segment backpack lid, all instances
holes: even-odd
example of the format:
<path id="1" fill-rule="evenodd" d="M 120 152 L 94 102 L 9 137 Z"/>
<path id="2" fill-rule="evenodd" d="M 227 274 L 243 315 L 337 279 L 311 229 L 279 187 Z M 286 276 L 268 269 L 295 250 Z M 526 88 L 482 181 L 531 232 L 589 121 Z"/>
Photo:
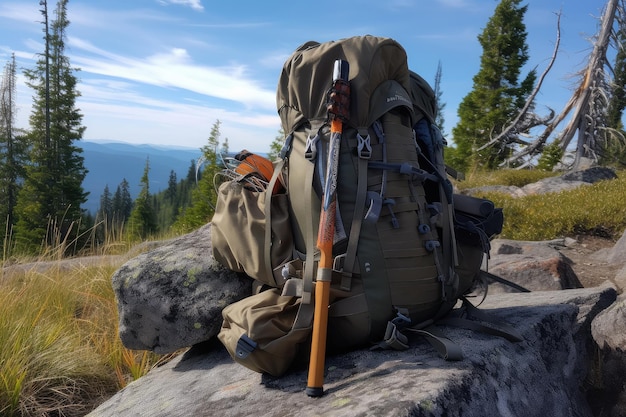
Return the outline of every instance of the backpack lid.
<path id="1" fill-rule="evenodd" d="M 350 63 L 349 77 L 351 86 L 350 118 L 348 123 L 356 127 L 369 126 L 383 113 L 396 106 L 404 106 L 412 114 L 412 106 L 410 96 L 411 87 L 406 53 L 403 47 L 393 39 L 367 35 L 323 43 L 311 41 L 300 46 L 285 63 L 279 80 L 277 92 L 277 107 L 284 131 L 290 133 L 303 122 L 315 120 L 325 120 L 327 116 L 327 94 L 332 84 L 332 76 L 334 61 L 341 58 Z M 380 108 L 376 105 L 370 108 L 375 90 L 389 79 L 394 81 L 376 93 L 388 100 Z"/>

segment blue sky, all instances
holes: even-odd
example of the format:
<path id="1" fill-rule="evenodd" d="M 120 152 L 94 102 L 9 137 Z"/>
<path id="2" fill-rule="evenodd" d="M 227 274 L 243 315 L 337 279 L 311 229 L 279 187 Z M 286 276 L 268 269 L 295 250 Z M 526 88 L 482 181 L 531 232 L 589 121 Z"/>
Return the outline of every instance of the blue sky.
<path id="1" fill-rule="evenodd" d="M 496 0 L 454 0 L 318 1 L 310 2 L 175 0 L 69 0 L 68 15 L 71 22 L 67 31 L 66 54 L 78 72 L 80 97 L 76 104 L 84 114 L 85 140 L 105 140 L 198 148 L 206 144 L 211 127 L 218 118 L 221 122 L 222 139 L 228 138 L 231 152 L 245 148 L 266 153 L 280 126 L 276 113 L 275 94 L 278 78 L 284 61 L 300 45 L 309 40 L 326 41 L 367 34 L 393 38 L 403 45 L 409 57 L 409 66 L 432 84 L 439 61 L 442 65 L 442 86 L 447 134 L 456 123 L 458 104 L 471 89 L 482 51 L 477 39 L 497 5 Z M 552 55 L 556 34 L 556 12 L 562 11 L 560 53 L 537 99 L 538 112 L 547 112 L 547 105 L 559 113 L 571 95 L 571 91 L 592 47 L 590 39 L 597 31 L 605 0 L 527 0 L 528 10 L 525 18 L 530 56 L 526 71 L 534 67 L 541 74 Z M 38 53 L 44 50 L 39 0 L 3 0 L 0 4 L 0 63 L 3 67 L 15 52 L 18 69 L 17 87 L 18 127 L 27 127 L 33 92 L 24 83 L 21 68 L 33 68 Z M 49 10 L 54 10 L 57 1 L 49 0 Z"/>

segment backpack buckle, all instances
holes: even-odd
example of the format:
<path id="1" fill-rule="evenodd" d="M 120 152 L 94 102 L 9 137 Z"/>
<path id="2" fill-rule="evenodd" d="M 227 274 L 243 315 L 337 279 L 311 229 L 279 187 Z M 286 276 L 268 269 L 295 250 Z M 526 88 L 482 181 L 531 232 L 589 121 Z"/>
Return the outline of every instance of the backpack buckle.
<path id="1" fill-rule="evenodd" d="M 314 137 L 308 136 L 306 142 L 304 154 L 306 159 L 312 161 L 316 159 L 317 153 L 317 144 L 320 140 L 319 133 L 317 133 Z"/>
<path id="2" fill-rule="evenodd" d="M 255 341 L 250 338 L 245 334 L 242 334 L 237 343 L 236 350 L 236 356 L 241 359 L 245 359 L 256 349 L 258 345 Z"/>
<path id="3" fill-rule="evenodd" d="M 371 159 L 372 151 L 370 135 L 368 134 L 364 137 L 358 132 L 356 137 L 358 141 L 357 148 L 357 153 L 360 159 Z"/>
<path id="4" fill-rule="evenodd" d="M 390 321 L 396 326 L 400 326 L 398 327 L 402 328 L 406 327 L 411 324 L 411 321 L 407 315 L 403 314 L 399 311 L 396 312 L 396 317 L 395 317 Z"/>

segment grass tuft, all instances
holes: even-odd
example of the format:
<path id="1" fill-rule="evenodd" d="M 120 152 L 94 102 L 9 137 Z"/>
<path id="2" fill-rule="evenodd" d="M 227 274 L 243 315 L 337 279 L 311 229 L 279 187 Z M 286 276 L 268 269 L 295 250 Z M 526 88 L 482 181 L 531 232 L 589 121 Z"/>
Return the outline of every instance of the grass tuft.
<path id="1" fill-rule="evenodd" d="M 131 381 L 145 374 L 159 357 L 153 353 L 130 351 L 122 345 L 117 333 L 117 310 L 110 278 L 116 266 L 98 267 L 62 268 L 51 268 L 44 273 L 36 270 L 0 276 L 0 347 L 0 416 L 36 416 L 47 415 L 82 416 Z"/>

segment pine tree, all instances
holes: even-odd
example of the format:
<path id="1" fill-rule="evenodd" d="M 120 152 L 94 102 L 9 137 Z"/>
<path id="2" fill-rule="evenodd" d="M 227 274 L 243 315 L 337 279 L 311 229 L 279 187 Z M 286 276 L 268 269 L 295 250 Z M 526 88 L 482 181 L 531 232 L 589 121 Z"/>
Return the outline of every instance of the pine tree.
<path id="1" fill-rule="evenodd" d="M 214 212 L 217 193 L 214 184 L 214 180 L 215 176 L 222 168 L 218 162 L 217 148 L 219 148 L 220 126 L 221 122 L 218 119 L 213 125 L 211 129 L 207 144 L 201 148 L 203 155 L 205 166 L 201 177 L 197 182 L 197 187 L 192 190 L 191 195 L 191 203 L 182 213 L 177 220 L 174 226 L 177 231 L 182 232 L 188 232 L 197 228 L 207 223 L 211 218 Z"/>
<path id="2" fill-rule="evenodd" d="M 222 163 L 222 158 L 228 156 L 229 152 L 229 143 L 228 138 L 225 138 L 220 148 L 219 155 L 217 159 L 218 163 Z"/>
<path id="3" fill-rule="evenodd" d="M 57 5 L 55 18 L 49 26 L 47 0 L 41 0 L 44 30 L 45 50 L 38 60 L 35 68 L 24 71 L 29 86 L 35 90 L 35 99 L 30 119 L 30 130 L 27 136 L 30 148 L 29 161 L 24 184 L 19 194 L 16 209 L 17 218 L 16 235 L 19 243 L 26 249 L 33 250 L 42 245 L 55 245 L 66 240 L 71 232 L 80 235 L 77 229 L 83 214 L 81 207 L 87 196 L 82 187 L 82 182 L 87 172 L 83 163 L 82 149 L 74 144 L 80 140 L 85 129 L 82 125 L 82 115 L 74 104 L 79 94 L 76 88 L 77 80 L 70 65 L 69 59 L 64 55 L 66 30 L 69 24 L 66 14 L 67 0 L 60 0 Z"/>
<path id="4" fill-rule="evenodd" d="M 168 181 L 168 187 L 166 191 L 166 198 L 170 204 L 174 204 L 176 200 L 177 194 L 177 178 L 176 173 L 173 169 L 172 171 L 171 169 Z"/>
<path id="5" fill-rule="evenodd" d="M 606 137 L 603 142 L 605 146 L 600 157 L 601 164 L 613 164 L 616 160 L 624 164 L 626 163 L 626 132 L 622 120 L 623 113 L 626 108 L 626 20 L 620 18 L 615 36 L 615 40 L 617 52 L 612 66 L 613 70 L 613 79 L 610 85 L 610 98 L 606 118 L 607 125 L 610 129 L 603 132 Z"/>
<path id="6" fill-rule="evenodd" d="M 133 204 L 132 198 L 129 190 L 130 186 L 126 179 L 124 178 L 117 188 L 112 200 L 112 214 L 113 224 L 117 227 L 119 227 L 126 222 L 129 218 L 132 210 Z"/>
<path id="7" fill-rule="evenodd" d="M 144 239 L 157 231 L 157 224 L 155 211 L 152 202 L 149 185 L 149 160 L 147 160 L 142 177 L 140 181 L 141 185 L 141 189 L 138 196 L 133 205 L 129 220 L 129 230 L 130 234 L 133 239 Z"/>
<path id="8" fill-rule="evenodd" d="M 200 179 L 201 172 L 200 174 L 199 172 L 197 176 L 196 174 L 197 172 L 196 161 L 191 159 L 190 166 L 187 173 L 186 180 L 189 185 L 197 183 L 195 181 Z"/>
<path id="9" fill-rule="evenodd" d="M 97 216 L 99 220 L 104 221 L 111 222 L 113 215 L 113 200 L 107 183 L 104 189 L 103 193 L 100 198 L 100 206 L 98 210 L 98 214 Z"/>
<path id="10" fill-rule="evenodd" d="M 510 154 L 510 149 L 505 147 L 493 147 L 483 150 L 480 154 L 475 153 L 475 149 L 488 142 L 491 137 L 497 135 L 515 116 L 523 106 L 527 97 L 531 93 L 536 77 L 535 71 L 530 71 L 523 81 L 519 82 L 521 69 L 528 59 L 527 33 L 523 19 L 528 6 L 520 6 L 521 0 L 502 0 L 498 5 L 483 32 L 477 37 L 483 49 L 479 72 L 473 77 L 473 89 L 462 101 L 458 110 L 459 122 L 452 132 L 455 144 L 454 160 L 449 161 L 455 168 L 463 170 L 468 168 L 469 164 L 493 169 Z"/>
<path id="11" fill-rule="evenodd" d="M 435 76 L 434 86 L 434 90 L 436 103 L 436 107 L 437 111 L 435 119 L 435 124 L 439 129 L 444 137 L 446 136 L 444 128 L 445 123 L 445 119 L 443 113 L 444 108 L 445 110 L 446 104 L 442 100 L 443 92 L 441 88 L 442 70 L 442 66 L 441 61 L 439 61 L 437 69 Z"/>
<path id="12" fill-rule="evenodd" d="M 279 130 L 278 134 L 274 139 L 270 145 L 270 150 L 268 154 L 268 159 L 274 161 L 278 159 L 285 142 L 285 133 L 281 126 Z"/>
<path id="13" fill-rule="evenodd" d="M 26 150 L 23 135 L 15 128 L 16 108 L 15 100 L 16 82 L 16 72 L 15 55 L 13 54 L 11 60 L 5 67 L 2 79 L 0 83 L 0 222 L 1 232 L 10 235 L 14 224 L 14 212 L 17 202 L 17 198 L 21 182 L 24 176 L 24 165 Z M 4 242 L 8 240 L 8 235 L 0 241 L 0 248 L 4 247 Z"/>

